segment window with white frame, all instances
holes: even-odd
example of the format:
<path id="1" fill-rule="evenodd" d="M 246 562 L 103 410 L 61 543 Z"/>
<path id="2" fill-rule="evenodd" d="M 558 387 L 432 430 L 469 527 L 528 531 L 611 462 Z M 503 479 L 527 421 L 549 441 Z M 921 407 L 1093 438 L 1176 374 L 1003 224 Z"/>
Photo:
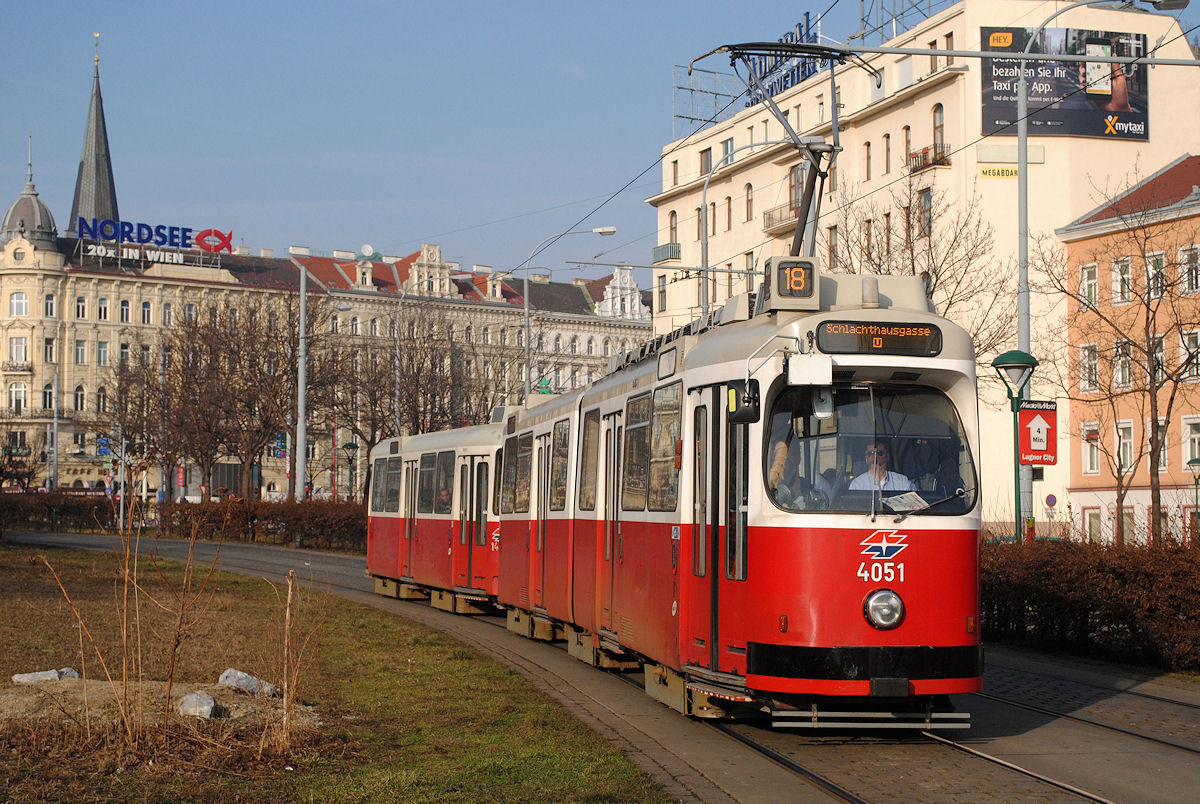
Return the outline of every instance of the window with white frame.
<path id="1" fill-rule="evenodd" d="M 1182 428 L 1182 461 L 1185 467 L 1193 460 L 1200 459 L 1200 417 L 1184 417 Z"/>
<path id="2" fill-rule="evenodd" d="M 141 324 L 152 324 L 152 306 L 150 301 L 144 301 L 141 306 Z"/>
<path id="3" fill-rule="evenodd" d="M 1161 252 L 1147 256 L 1146 273 L 1147 297 L 1151 300 L 1162 299 L 1166 288 L 1165 263 L 1165 255 Z"/>
<path id="4" fill-rule="evenodd" d="M 14 412 L 19 413 L 27 408 L 27 394 L 28 390 L 26 384 L 22 382 L 16 382 L 9 385 L 9 409 Z M 20 432 L 22 440 L 25 434 L 20 431 L 10 431 L 10 441 L 14 432 Z"/>
<path id="5" fill-rule="evenodd" d="M 129 300 L 121 300 L 119 306 L 119 319 L 120 323 L 129 323 L 130 321 L 131 309 Z"/>
<path id="6" fill-rule="evenodd" d="M 1098 423 L 1091 422 L 1083 424 L 1082 433 L 1082 473 L 1091 475 L 1100 474 L 1100 432 Z"/>
<path id="7" fill-rule="evenodd" d="M 110 365 L 109 350 L 109 343 L 106 341 L 99 341 L 97 345 L 97 366 L 106 367 Z"/>
<path id="8" fill-rule="evenodd" d="M 28 295 L 24 292 L 15 292 L 10 295 L 10 316 L 17 317 L 27 316 L 29 305 Z"/>
<path id="9" fill-rule="evenodd" d="M 732 137 L 721 141 L 722 161 L 722 165 L 726 166 L 732 162 L 732 157 L 734 150 L 734 142 Z"/>
<path id="10" fill-rule="evenodd" d="M 1094 344 L 1080 346 L 1080 390 L 1087 392 L 1098 390 L 1098 347 Z"/>
<path id="11" fill-rule="evenodd" d="M 75 315 L 76 319 L 86 319 L 87 315 L 87 304 L 86 297 L 80 296 L 75 299 L 76 306 Z"/>
<path id="12" fill-rule="evenodd" d="M 9 359 L 12 363 L 21 364 L 28 362 L 29 358 L 28 349 L 28 339 L 25 337 L 9 337 Z"/>
<path id="13" fill-rule="evenodd" d="M 164 303 L 162 307 L 162 325 L 165 327 L 169 327 L 173 325 L 173 307 L 171 303 Z"/>
<path id="14" fill-rule="evenodd" d="M 98 300 L 97 311 L 97 319 L 103 321 L 107 321 L 109 317 L 109 304 L 107 298 L 101 298 Z"/>
<path id="15" fill-rule="evenodd" d="M 56 317 L 56 302 L 54 294 L 50 293 L 51 294 L 45 294 L 44 301 L 44 313 L 45 317 Z"/>
<path id="16" fill-rule="evenodd" d="M 1090 543 L 1096 544 L 1100 543 L 1102 538 L 1101 531 L 1102 516 L 1099 508 L 1083 508 L 1084 528 L 1084 533 L 1086 540 Z"/>
<path id="17" fill-rule="evenodd" d="M 1132 279 L 1131 275 L 1132 263 L 1131 258 L 1121 258 L 1114 261 L 1112 267 L 1112 283 L 1113 303 L 1129 303 L 1132 299 Z"/>
<path id="18" fill-rule="evenodd" d="M 1119 422 L 1116 426 L 1116 447 L 1117 467 L 1120 474 L 1124 475 L 1132 469 L 1133 463 L 1133 430 L 1131 422 Z"/>
<path id="19" fill-rule="evenodd" d="M 1130 387 L 1132 380 L 1132 363 L 1131 344 L 1127 341 L 1118 341 L 1114 346 L 1113 369 L 1113 387 L 1125 389 Z"/>
<path id="20" fill-rule="evenodd" d="M 1200 379 L 1200 331 L 1182 332 L 1182 350 L 1180 358 L 1182 369 L 1182 378 L 1186 381 L 1195 381 Z"/>
<path id="21" fill-rule="evenodd" d="M 86 340 L 75 340 L 75 364 L 80 365 L 86 364 L 87 356 L 87 344 Z"/>
<path id="22" fill-rule="evenodd" d="M 1181 248 L 1179 252 L 1180 282 L 1183 293 L 1188 294 L 1200 292 L 1200 246 L 1193 245 L 1189 247 Z"/>
<path id="23" fill-rule="evenodd" d="M 1081 267 L 1080 272 L 1080 279 L 1079 298 L 1081 306 L 1084 307 L 1095 309 L 1098 298 L 1097 266 L 1093 264 Z"/>

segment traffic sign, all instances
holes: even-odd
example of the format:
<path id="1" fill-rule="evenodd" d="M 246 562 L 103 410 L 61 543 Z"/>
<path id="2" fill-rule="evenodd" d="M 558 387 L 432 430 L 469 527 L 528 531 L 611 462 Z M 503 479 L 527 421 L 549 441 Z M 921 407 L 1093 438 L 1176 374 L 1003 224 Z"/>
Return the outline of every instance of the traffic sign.
<path id="1" fill-rule="evenodd" d="M 1045 499 L 1045 503 L 1046 507 L 1050 508 L 1054 508 L 1056 505 L 1056 496 L 1052 494 L 1048 494 Z"/>
<path id="2" fill-rule="evenodd" d="M 1024 465 L 1045 464 L 1055 464 L 1057 459 L 1057 446 L 1056 401 L 1047 401 L 1021 400 L 1019 404 L 1018 421 L 1019 462 Z"/>

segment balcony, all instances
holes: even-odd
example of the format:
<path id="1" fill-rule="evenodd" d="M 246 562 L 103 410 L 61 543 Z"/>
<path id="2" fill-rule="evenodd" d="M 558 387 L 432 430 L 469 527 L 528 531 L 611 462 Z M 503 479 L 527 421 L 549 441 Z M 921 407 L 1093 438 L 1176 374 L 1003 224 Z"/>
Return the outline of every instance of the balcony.
<path id="1" fill-rule="evenodd" d="M 794 227 L 799 215 L 798 207 L 790 203 L 766 210 L 763 214 L 763 232 L 771 232 L 775 229 L 785 227 Z"/>
<path id="2" fill-rule="evenodd" d="M 938 142 L 908 154 L 908 168 L 910 173 L 916 173 L 937 166 L 949 166 L 951 149 L 950 144 L 943 142 Z"/>
<path id="3" fill-rule="evenodd" d="M 652 264 L 658 264 L 673 259 L 678 260 L 681 256 L 681 246 L 676 241 L 655 246 L 652 252 Z"/>
<path id="4" fill-rule="evenodd" d="M 16 361 L 10 360 L 4 362 L 0 368 L 6 373 L 28 373 L 32 372 L 33 368 L 32 362 L 26 361 Z"/>

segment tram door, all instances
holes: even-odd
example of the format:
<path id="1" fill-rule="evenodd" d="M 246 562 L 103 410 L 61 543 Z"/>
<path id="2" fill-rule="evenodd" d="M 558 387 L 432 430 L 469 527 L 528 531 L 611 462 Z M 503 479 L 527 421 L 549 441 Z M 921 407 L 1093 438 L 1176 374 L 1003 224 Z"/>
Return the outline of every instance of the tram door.
<path id="1" fill-rule="evenodd" d="M 404 544 L 402 548 L 402 564 L 401 577 L 411 578 L 413 571 L 413 557 L 414 539 L 417 531 L 416 526 L 416 512 L 417 482 L 418 474 L 416 461 L 406 461 L 404 471 L 404 498 L 402 506 L 404 521 L 403 532 Z"/>
<path id="2" fill-rule="evenodd" d="M 535 608 L 544 608 L 545 546 L 547 519 L 549 508 L 549 487 L 550 433 L 536 436 L 536 488 L 534 506 L 535 519 L 534 526 L 535 541 L 532 556 L 532 584 L 534 592 L 533 604 Z"/>
<path id="3" fill-rule="evenodd" d="M 604 417 L 602 429 L 603 437 L 604 494 L 602 499 L 603 509 L 603 540 L 597 594 L 600 604 L 599 628 L 612 633 L 616 632 L 613 613 L 613 594 L 617 565 L 621 559 L 620 528 L 620 466 L 622 425 L 622 412 L 618 411 Z"/>
<path id="4" fill-rule="evenodd" d="M 748 463 L 746 449 L 746 425 L 726 424 L 723 387 L 713 387 L 692 391 L 693 452 L 693 517 L 688 629 L 689 644 L 686 652 L 693 662 L 713 670 L 721 669 L 721 646 L 720 609 L 723 589 L 745 579 L 745 552 Z"/>
<path id="5" fill-rule="evenodd" d="M 477 552 L 486 541 L 487 463 L 481 456 L 466 456 L 460 459 L 458 501 L 459 539 L 454 551 L 453 567 L 455 587 L 466 589 L 475 589 L 474 567 L 477 557 Z"/>

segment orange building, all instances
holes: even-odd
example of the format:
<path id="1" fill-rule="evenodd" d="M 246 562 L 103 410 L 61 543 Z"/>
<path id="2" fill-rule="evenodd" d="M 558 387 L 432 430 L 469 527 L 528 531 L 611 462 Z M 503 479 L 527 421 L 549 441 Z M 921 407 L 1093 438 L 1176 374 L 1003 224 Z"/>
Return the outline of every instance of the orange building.
<path id="1" fill-rule="evenodd" d="M 1068 500 L 1073 536 L 1095 542 L 1141 543 L 1154 538 L 1154 511 L 1158 511 L 1158 530 L 1164 539 L 1189 540 L 1200 522 L 1200 296 L 1200 156 L 1185 155 L 1055 233 L 1066 244 L 1067 260 L 1053 280 L 1053 291 L 1067 298 L 1069 372 L 1066 380 L 1072 430 Z M 1154 476 L 1160 489 L 1157 508 L 1153 496 Z"/>

